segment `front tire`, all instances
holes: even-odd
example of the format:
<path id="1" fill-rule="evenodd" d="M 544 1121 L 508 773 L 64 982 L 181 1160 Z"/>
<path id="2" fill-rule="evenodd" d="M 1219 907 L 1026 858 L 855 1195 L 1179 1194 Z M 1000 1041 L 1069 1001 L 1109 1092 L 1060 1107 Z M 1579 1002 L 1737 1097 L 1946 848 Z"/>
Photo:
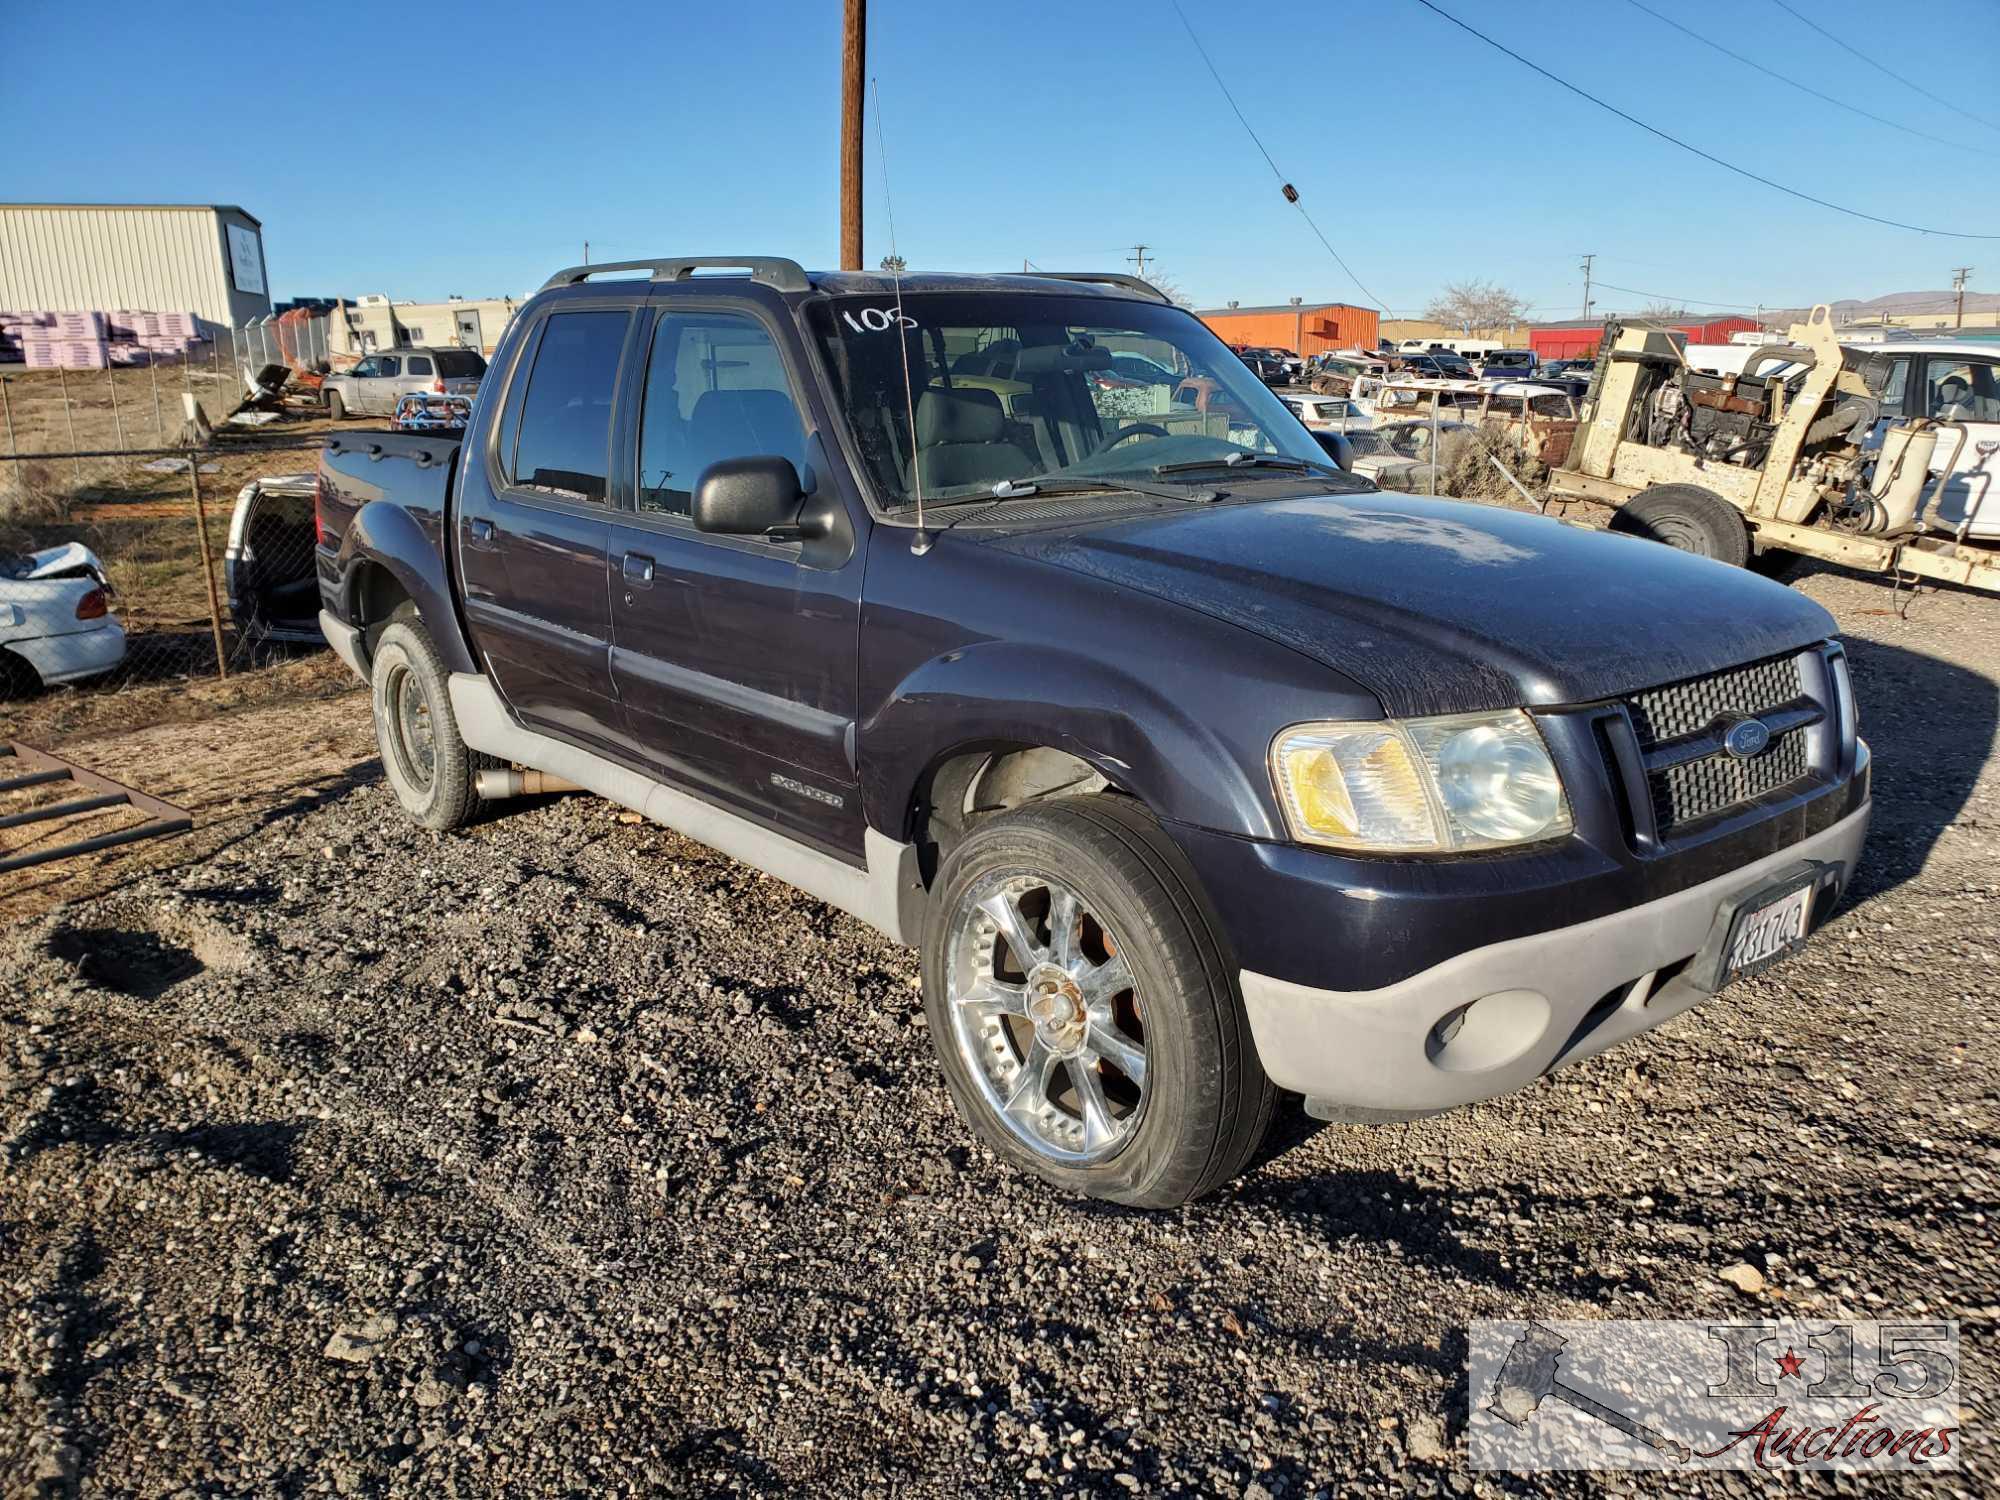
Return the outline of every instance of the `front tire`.
<path id="1" fill-rule="evenodd" d="M 386 776 L 408 816 L 426 828 L 444 832 L 468 824 L 481 806 L 474 782 L 477 771 L 493 763 L 490 758 L 468 748 L 460 735 L 448 694 L 448 675 L 427 630 L 415 618 L 400 618 L 385 627 L 373 645 L 371 692 L 376 734 Z"/>
<path id="2" fill-rule="evenodd" d="M 924 990 L 930 1032 L 957 1107 L 984 1142 L 1007 1161 L 1069 1191 L 1147 1208 L 1174 1207 L 1210 1191 L 1242 1171 L 1268 1130 L 1276 1093 L 1256 1055 L 1234 974 L 1190 866 L 1153 818 L 1122 796 L 1097 794 L 1034 805 L 983 822 L 952 852 L 941 873 L 923 944 Z"/>
<path id="3" fill-rule="evenodd" d="M 1611 520 L 1609 529 L 1654 540 L 1681 550 L 1739 567 L 1746 566 L 1750 553 L 1749 532 L 1740 512 L 1716 494 L 1694 485 L 1669 484 L 1651 487 L 1620 508 Z"/>
<path id="4" fill-rule="evenodd" d="M 345 419 L 347 412 L 343 398 L 338 391 L 329 391 L 326 395 L 326 405 L 329 418 L 334 421 L 340 421 Z"/>

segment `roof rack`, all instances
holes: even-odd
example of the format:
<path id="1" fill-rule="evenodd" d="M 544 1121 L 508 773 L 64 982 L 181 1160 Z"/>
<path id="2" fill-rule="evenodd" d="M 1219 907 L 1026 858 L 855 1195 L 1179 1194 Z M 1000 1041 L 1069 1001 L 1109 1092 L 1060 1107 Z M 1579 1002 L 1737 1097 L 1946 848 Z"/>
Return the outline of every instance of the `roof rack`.
<path id="1" fill-rule="evenodd" d="M 717 268 L 747 271 L 750 280 L 787 292 L 811 291 L 811 282 L 800 264 L 787 258 L 764 256 L 694 256 L 586 264 L 566 268 L 549 277 L 540 290 L 580 284 L 594 276 L 623 272 L 648 271 L 653 282 L 690 280 L 698 268 Z"/>
<path id="2" fill-rule="evenodd" d="M 1120 287 L 1141 293 L 1152 300 L 1171 305 L 1171 299 L 1157 287 L 1137 276 L 1108 272 L 1068 272 L 1028 271 L 1021 274 L 1044 279 L 1061 280 Z"/>

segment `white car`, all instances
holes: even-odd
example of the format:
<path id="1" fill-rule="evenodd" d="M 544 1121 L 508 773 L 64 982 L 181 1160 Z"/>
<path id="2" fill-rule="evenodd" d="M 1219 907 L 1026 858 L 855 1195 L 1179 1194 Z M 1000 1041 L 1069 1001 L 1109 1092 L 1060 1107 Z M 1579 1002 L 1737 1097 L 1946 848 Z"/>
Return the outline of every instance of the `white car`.
<path id="1" fill-rule="evenodd" d="M 1280 397 L 1309 430 L 1342 433 L 1354 428 L 1366 428 L 1369 424 L 1369 418 L 1357 410 L 1346 397 L 1309 394 L 1287 395 Z"/>
<path id="2" fill-rule="evenodd" d="M 2000 476 L 2000 428 L 2000 344 L 1964 339 L 1888 341 L 1850 346 L 1853 354 L 1878 356 L 1888 362 L 1888 376 L 1881 404 L 1881 415 L 1865 446 L 1876 449 L 1890 426 L 1917 416 L 1963 425 L 1965 435 L 1962 445 L 1955 430 L 1940 433 L 1930 464 L 1933 476 L 1951 473 L 1933 509 L 1927 505 L 1923 518 L 1938 530 L 1954 531 L 1970 518 L 1969 536 L 1986 541 L 2000 540 L 2000 496 L 1993 493 Z M 1758 372 L 1769 376 L 1773 371 L 1768 365 Z"/>
<path id="3" fill-rule="evenodd" d="M 117 667 L 125 657 L 126 635 L 108 605 L 109 590 L 101 561 L 93 551 L 74 542 L 26 554 L 0 553 L 0 697 L 99 675 Z"/>

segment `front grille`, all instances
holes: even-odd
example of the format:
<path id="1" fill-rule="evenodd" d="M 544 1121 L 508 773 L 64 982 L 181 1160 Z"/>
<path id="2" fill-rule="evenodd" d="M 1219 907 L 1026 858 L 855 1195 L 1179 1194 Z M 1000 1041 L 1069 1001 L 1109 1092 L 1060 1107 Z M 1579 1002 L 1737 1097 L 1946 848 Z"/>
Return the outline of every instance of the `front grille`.
<path id="1" fill-rule="evenodd" d="M 1784 709 L 1793 718 L 1817 722 L 1824 710 L 1808 697 L 1798 657 L 1789 655 L 1637 693 L 1626 701 L 1643 760 L 1656 828 L 1661 835 L 1800 782 L 1811 774 L 1807 721 L 1777 729 L 1764 752 L 1742 759 L 1723 751 L 1719 734 L 1730 720 L 1744 716 L 1764 718 Z M 1687 744 L 1691 737 L 1710 737 L 1707 747 Z M 1813 712 L 1799 714 L 1802 705 Z"/>
<path id="2" fill-rule="evenodd" d="M 1648 776 L 1658 827 L 1664 832 L 1787 786 L 1808 774 L 1804 729 L 1796 729 L 1775 738 L 1771 746 L 1759 756 L 1741 760 L 1725 755 L 1713 755 Z"/>
<path id="3" fill-rule="evenodd" d="M 1634 694 L 1628 702 L 1641 744 L 1645 747 L 1705 730 L 1719 717 L 1731 714 L 1756 714 L 1792 702 L 1804 693 L 1797 656 L 1786 656 Z"/>

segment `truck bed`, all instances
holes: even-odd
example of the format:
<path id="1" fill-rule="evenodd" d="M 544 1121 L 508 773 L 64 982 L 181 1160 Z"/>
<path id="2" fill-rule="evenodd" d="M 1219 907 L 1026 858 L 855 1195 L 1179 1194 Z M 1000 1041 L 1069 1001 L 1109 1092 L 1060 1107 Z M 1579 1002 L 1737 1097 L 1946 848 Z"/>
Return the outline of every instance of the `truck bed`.
<path id="1" fill-rule="evenodd" d="M 433 543 L 442 549 L 444 517 L 460 441 L 457 433 L 399 433 L 371 431 L 336 435 L 327 442 L 318 465 L 320 546 L 336 549 L 358 509 L 374 500 L 392 498 L 415 516 Z"/>

